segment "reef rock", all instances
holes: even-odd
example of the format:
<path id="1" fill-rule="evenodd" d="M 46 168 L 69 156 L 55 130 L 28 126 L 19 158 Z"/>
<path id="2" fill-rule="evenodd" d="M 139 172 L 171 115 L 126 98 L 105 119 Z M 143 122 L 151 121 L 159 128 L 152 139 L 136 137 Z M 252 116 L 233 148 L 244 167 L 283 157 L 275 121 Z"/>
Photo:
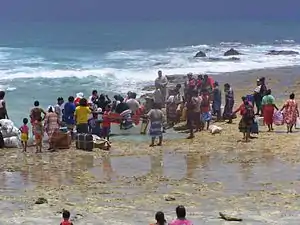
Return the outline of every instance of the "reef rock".
<path id="1" fill-rule="evenodd" d="M 275 50 L 271 50 L 271 51 L 266 54 L 269 55 L 299 55 L 299 52 L 290 50 L 281 50 L 279 51 Z"/>
<path id="2" fill-rule="evenodd" d="M 198 51 L 200 52 L 197 52 L 195 56 L 194 55 L 195 58 L 206 57 L 206 54 L 202 51 Z"/>
<path id="3" fill-rule="evenodd" d="M 241 53 L 236 50 L 232 48 L 230 49 L 224 53 L 224 56 L 230 56 L 237 55 L 241 55 Z"/>

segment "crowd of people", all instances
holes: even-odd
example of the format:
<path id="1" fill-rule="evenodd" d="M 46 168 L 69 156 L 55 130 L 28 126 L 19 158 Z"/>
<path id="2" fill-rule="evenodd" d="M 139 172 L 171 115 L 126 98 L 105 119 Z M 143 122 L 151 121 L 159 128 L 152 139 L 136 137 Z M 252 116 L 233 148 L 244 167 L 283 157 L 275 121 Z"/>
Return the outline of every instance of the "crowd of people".
<path id="1" fill-rule="evenodd" d="M 58 97 L 56 106 L 49 106 L 47 110 L 44 110 L 40 105 L 39 101 L 34 101 L 34 106 L 31 110 L 29 115 L 30 121 L 27 118 L 23 118 L 23 124 L 20 129 L 21 133 L 21 140 L 23 147 L 23 151 L 26 152 L 27 148 L 27 144 L 29 137 L 29 130 L 28 123 L 30 122 L 32 127 L 32 134 L 35 139 L 37 153 L 42 151 L 42 146 L 44 133 L 47 133 L 49 144 L 49 150 L 55 149 L 55 143 L 52 138 L 60 127 L 65 127 L 72 133 L 75 127 L 77 133 L 93 134 L 108 140 L 109 141 L 111 122 L 110 114 L 113 113 L 122 114 L 125 110 L 130 110 L 131 114 L 135 114 L 141 107 L 140 103 L 136 98 L 136 93 L 128 92 L 126 98 L 124 98 L 120 95 L 115 95 L 113 102 L 107 95 L 101 94 L 99 96 L 97 90 L 93 90 L 91 95 L 87 100 L 82 93 L 78 93 L 76 97 L 70 96 L 66 103 L 62 97 Z M 100 114 L 102 118 L 98 118 Z"/>
<path id="2" fill-rule="evenodd" d="M 32 133 L 35 138 L 37 152 L 41 152 L 44 133 L 48 134 L 49 142 L 49 150 L 55 149 L 55 144 L 52 140 L 52 136 L 62 125 L 72 132 L 76 126 L 77 133 L 90 133 L 109 140 L 110 131 L 112 119 L 110 116 L 112 113 L 121 114 L 127 110 L 131 113 L 126 113 L 121 123 L 121 128 L 130 129 L 132 126 L 131 116 L 139 114 L 139 119 L 145 119 L 150 122 L 149 133 L 151 137 L 151 147 L 155 145 L 155 141 L 158 136 L 159 141 L 157 145 L 162 145 L 163 137 L 163 133 L 166 127 L 165 122 L 170 128 L 181 121 L 185 121 L 189 131 L 189 139 L 194 138 L 194 132 L 209 129 L 213 117 L 215 122 L 222 121 L 226 121 L 230 123 L 236 118 L 236 114 L 240 113 L 241 119 L 239 123 L 239 130 L 243 133 L 244 141 L 249 141 L 251 132 L 258 130 L 255 115 L 263 117 L 265 126 L 267 125 L 269 133 L 275 129 L 273 127 L 274 119 L 282 114 L 283 121 L 287 126 L 287 133 L 291 133 L 299 116 L 298 106 L 293 93 L 280 110 L 275 103 L 275 99 L 272 95 L 271 90 L 267 88 L 264 76 L 257 80 L 257 85 L 253 92 L 246 96 L 242 97 L 242 102 L 238 108 L 234 110 L 235 101 L 233 89 L 229 83 L 224 84 L 225 103 L 222 111 L 222 91 L 217 82 L 207 75 L 201 75 L 195 76 L 191 73 L 187 74 L 184 85 L 178 84 L 173 88 L 168 88 L 168 78 L 162 74 L 162 71 L 158 71 L 158 76 L 155 81 L 155 90 L 151 99 L 146 99 L 146 103 L 144 106 L 137 98 L 137 94 L 133 92 L 128 92 L 126 97 L 119 95 L 115 95 L 113 102 L 107 95 L 101 94 L 99 96 L 97 90 L 92 91 L 91 95 L 88 99 L 84 98 L 83 93 L 78 93 L 76 97 L 70 96 L 66 103 L 62 97 L 58 97 L 56 106 L 49 106 L 46 111 L 41 107 L 39 101 L 35 101 L 29 116 L 30 119 L 24 118 L 22 127 L 20 127 L 23 150 L 27 151 L 27 142 L 29 138 L 29 130 L 28 123 L 30 122 L 32 126 Z M 0 119 L 8 119 L 8 114 L 4 98 L 6 93 L 0 90 Z M 102 115 L 101 119 L 97 116 Z M 256 114 L 254 111 L 256 107 Z"/>
<path id="3" fill-rule="evenodd" d="M 271 90 L 267 88 L 264 77 L 257 79 L 256 87 L 253 92 L 246 96 L 242 97 L 242 102 L 236 110 L 234 110 L 235 101 L 233 89 L 229 83 L 224 84 L 225 102 L 223 112 L 221 108 L 222 104 L 222 91 L 220 90 L 219 83 L 215 81 L 210 77 L 206 75 L 198 75 L 196 78 L 192 73 L 187 74 L 186 80 L 183 91 L 181 84 L 177 84 L 175 88 L 169 90 L 167 96 L 163 95 L 167 93 L 166 88 L 168 81 L 167 77 L 162 75 L 160 70 L 155 81 L 154 103 L 159 107 L 166 107 L 166 111 L 167 123 L 172 126 L 179 122 L 186 119 L 188 128 L 190 130 L 188 138 L 194 138 L 194 133 L 208 128 L 213 117 L 216 122 L 221 121 L 226 121 L 230 124 L 237 117 L 236 114 L 240 113 L 241 118 L 238 129 L 243 133 L 243 140 L 249 141 L 251 133 L 258 133 L 258 125 L 255 116 L 263 117 L 264 124 L 267 125 L 269 132 L 274 131 L 273 126 L 274 120 L 282 114 L 282 125 L 284 122 L 287 126 L 287 133 L 293 132 L 293 128 L 296 124 L 297 119 L 299 116 L 298 106 L 295 100 L 295 94 L 292 93 L 281 109 L 276 106 L 275 99 L 272 95 Z"/>

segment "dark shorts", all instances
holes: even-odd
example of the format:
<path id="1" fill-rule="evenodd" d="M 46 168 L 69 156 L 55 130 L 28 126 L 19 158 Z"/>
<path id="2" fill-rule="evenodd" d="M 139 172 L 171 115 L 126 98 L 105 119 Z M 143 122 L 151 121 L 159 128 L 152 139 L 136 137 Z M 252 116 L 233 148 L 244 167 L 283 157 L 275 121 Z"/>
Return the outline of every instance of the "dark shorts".
<path id="1" fill-rule="evenodd" d="M 83 123 L 85 124 L 77 124 L 76 127 L 77 133 L 83 133 L 87 134 L 88 132 L 88 123 Z"/>
<path id="2" fill-rule="evenodd" d="M 187 114 L 187 124 L 189 128 L 192 128 L 193 126 L 193 124 L 200 125 L 201 121 L 201 113 L 199 112 L 190 112 L 188 113 Z"/>

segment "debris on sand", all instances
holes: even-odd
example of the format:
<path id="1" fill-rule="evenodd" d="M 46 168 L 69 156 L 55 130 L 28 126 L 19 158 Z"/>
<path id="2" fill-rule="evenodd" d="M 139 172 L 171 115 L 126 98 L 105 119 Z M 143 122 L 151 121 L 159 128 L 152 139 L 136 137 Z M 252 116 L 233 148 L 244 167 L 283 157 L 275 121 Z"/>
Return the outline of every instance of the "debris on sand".
<path id="1" fill-rule="evenodd" d="M 226 221 L 243 221 L 243 219 L 229 216 L 224 214 L 220 212 L 219 213 L 220 218 Z"/>
<path id="2" fill-rule="evenodd" d="M 47 199 L 46 199 L 42 197 L 40 198 L 38 198 L 35 203 L 36 204 L 47 204 L 48 203 Z"/>
<path id="3" fill-rule="evenodd" d="M 176 200 L 175 197 L 171 196 L 164 196 L 165 201 L 175 201 Z"/>

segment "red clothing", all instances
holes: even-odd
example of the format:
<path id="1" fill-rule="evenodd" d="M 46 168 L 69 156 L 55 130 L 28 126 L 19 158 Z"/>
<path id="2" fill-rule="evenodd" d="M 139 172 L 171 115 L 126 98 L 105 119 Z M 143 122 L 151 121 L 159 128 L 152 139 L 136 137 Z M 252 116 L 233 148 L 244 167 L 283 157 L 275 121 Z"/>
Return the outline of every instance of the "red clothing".
<path id="1" fill-rule="evenodd" d="M 240 112 L 240 115 L 243 116 L 246 112 L 245 106 L 243 102 L 235 112 Z M 248 104 L 252 106 L 252 105 L 249 101 Z"/>
<path id="2" fill-rule="evenodd" d="M 102 126 L 103 127 L 109 128 L 111 126 L 111 122 L 109 118 L 110 111 L 105 111 L 103 115 L 103 119 Z"/>
<path id="3" fill-rule="evenodd" d="M 263 107 L 263 111 L 264 123 L 267 125 L 272 125 L 273 123 L 274 107 L 273 105 L 264 105 Z"/>
<path id="4" fill-rule="evenodd" d="M 202 113 L 206 113 L 210 111 L 210 99 L 209 95 L 203 95 L 201 96 L 202 100 L 201 107 L 201 111 Z"/>
<path id="5" fill-rule="evenodd" d="M 199 79 L 197 81 L 197 87 L 199 87 L 199 89 L 202 85 L 202 81 L 203 80 Z"/>
<path id="6" fill-rule="evenodd" d="M 78 105 L 81 99 L 80 97 L 76 97 L 74 101 L 74 104 L 77 105 Z"/>
<path id="7" fill-rule="evenodd" d="M 68 220 L 64 220 L 59 224 L 62 225 L 73 225 L 73 223 Z"/>
<path id="8" fill-rule="evenodd" d="M 191 78 L 188 82 L 188 87 L 190 88 L 194 88 L 196 85 L 196 80 L 192 78 L 192 80 Z"/>

